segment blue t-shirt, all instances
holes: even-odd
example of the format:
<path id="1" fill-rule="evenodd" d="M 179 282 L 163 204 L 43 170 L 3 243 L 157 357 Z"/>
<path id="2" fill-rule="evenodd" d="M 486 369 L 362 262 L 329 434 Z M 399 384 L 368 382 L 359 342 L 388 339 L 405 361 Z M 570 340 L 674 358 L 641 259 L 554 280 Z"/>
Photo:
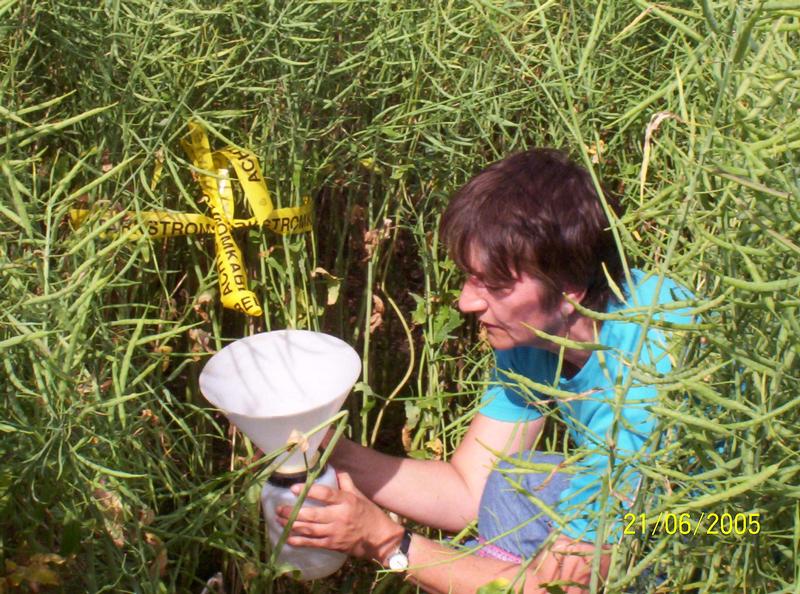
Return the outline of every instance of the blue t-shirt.
<path id="1" fill-rule="evenodd" d="M 639 270 L 631 270 L 634 292 L 623 284 L 624 304 L 612 298 L 606 309 L 607 313 L 624 315 L 624 320 L 603 320 L 597 342 L 604 348 L 592 352 L 584 366 L 571 378 L 555 377 L 559 359 L 558 354 L 533 347 L 517 347 L 507 350 L 495 350 L 496 366 L 492 373 L 492 383 L 481 399 L 480 413 L 493 419 L 512 422 L 536 420 L 542 416 L 541 407 L 555 401 L 572 440 L 583 454 L 572 466 L 573 475 L 555 510 L 566 520 L 562 531 L 569 536 L 591 542 L 596 540 L 601 514 L 605 514 L 612 527 L 609 540 L 617 539 L 622 516 L 620 502 L 626 507 L 633 500 L 639 481 L 634 464 L 646 454 L 645 444 L 655 429 L 656 420 L 649 408 L 657 399 L 657 389 L 640 376 L 666 375 L 673 367 L 666 350 L 668 331 L 654 326 L 666 322 L 684 324 L 692 322 L 686 307 L 662 308 L 653 315 L 644 342 L 639 344 L 650 306 L 689 300 L 692 294 L 666 277 L 659 284 L 659 276 L 647 276 Z M 601 500 L 602 484 L 610 479 L 612 496 L 609 502 Z M 630 385 L 625 389 L 637 350 L 639 354 Z M 611 435 L 615 422 L 615 410 L 618 410 L 615 435 Z M 507 374 L 516 374 L 524 379 L 514 379 Z M 614 470 L 609 472 L 613 452 Z"/>

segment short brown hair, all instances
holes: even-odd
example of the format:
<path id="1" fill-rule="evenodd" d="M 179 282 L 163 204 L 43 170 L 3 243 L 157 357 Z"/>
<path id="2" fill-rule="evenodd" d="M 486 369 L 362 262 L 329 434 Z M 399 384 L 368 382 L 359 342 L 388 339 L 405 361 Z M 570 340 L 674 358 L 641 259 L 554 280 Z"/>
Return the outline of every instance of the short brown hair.
<path id="1" fill-rule="evenodd" d="M 549 289 L 548 305 L 555 306 L 567 286 L 587 290 L 581 305 L 602 311 L 612 294 L 603 269 L 604 264 L 614 282 L 619 282 L 622 275 L 622 265 L 604 209 L 590 174 L 582 167 L 572 162 L 564 152 L 554 149 L 536 148 L 514 154 L 487 167 L 454 194 L 443 216 L 441 231 L 450 256 L 462 270 L 474 275 L 469 265 L 471 250 L 480 261 L 482 279 L 489 284 L 508 285 L 519 274 L 524 272 L 543 281 Z M 609 207 L 619 215 L 619 205 L 615 198 L 603 192 Z"/>

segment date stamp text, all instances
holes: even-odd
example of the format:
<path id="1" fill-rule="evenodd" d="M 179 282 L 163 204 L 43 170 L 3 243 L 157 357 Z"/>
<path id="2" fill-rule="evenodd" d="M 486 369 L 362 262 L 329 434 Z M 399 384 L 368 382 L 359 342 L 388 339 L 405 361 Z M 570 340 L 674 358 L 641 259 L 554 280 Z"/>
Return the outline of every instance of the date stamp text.
<path id="1" fill-rule="evenodd" d="M 684 513 L 661 512 L 657 515 L 642 513 L 627 513 L 623 516 L 624 530 L 624 535 L 636 535 L 665 533 L 669 535 L 711 535 L 734 536 L 757 535 L 761 531 L 760 520 L 760 513 L 753 512 L 749 513 L 682 512 Z"/>

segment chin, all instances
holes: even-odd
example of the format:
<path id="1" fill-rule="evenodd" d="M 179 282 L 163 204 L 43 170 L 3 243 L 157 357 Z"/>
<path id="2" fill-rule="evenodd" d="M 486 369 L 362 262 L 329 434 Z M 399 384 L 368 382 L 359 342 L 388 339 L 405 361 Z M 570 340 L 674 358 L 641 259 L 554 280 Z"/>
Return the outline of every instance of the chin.
<path id="1" fill-rule="evenodd" d="M 494 350 L 507 350 L 515 347 L 516 346 L 515 342 L 508 337 L 493 337 L 490 335 L 487 340 Z"/>

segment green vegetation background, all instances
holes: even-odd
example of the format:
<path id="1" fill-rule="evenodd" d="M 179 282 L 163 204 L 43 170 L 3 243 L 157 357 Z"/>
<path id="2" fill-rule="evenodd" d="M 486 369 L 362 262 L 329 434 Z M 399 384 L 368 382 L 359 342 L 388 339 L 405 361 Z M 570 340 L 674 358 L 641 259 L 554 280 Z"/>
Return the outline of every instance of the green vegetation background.
<path id="1" fill-rule="evenodd" d="M 0 423 L 0 591 L 200 592 L 219 571 L 229 592 L 392 592 L 404 587 L 365 564 L 352 564 L 333 578 L 310 586 L 275 577 L 259 522 L 258 493 L 269 468 L 199 395 L 196 380 L 204 358 L 234 338 L 277 327 L 317 328 L 345 338 L 363 354 L 364 374 L 347 406 L 354 439 L 421 458 L 448 456 L 466 425 L 490 352 L 454 308 L 460 278 L 438 245 L 437 221 L 449 194 L 485 164 L 526 146 L 563 146 L 621 195 L 629 211 L 616 229 L 630 264 L 673 276 L 697 293 L 704 323 L 683 333 L 682 371 L 664 379 L 659 408 L 669 438 L 646 467 L 650 489 L 665 493 L 660 509 L 639 501 L 637 511 L 760 513 L 760 534 L 630 537 L 619 547 L 605 592 L 799 592 L 800 517 L 798 344 L 800 113 L 800 4 L 791 1 L 617 2 L 385 1 L 76 2 L 0 0 L 0 154 L 2 419 Z M 212 238 L 104 239 L 98 217 L 73 231 L 67 217 L 70 208 L 204 212 L 179 141 L 191 116 L 206 124 L 214 147 L 233 143 L 258 154 L 278 205 L 295 205 L 308 195 L 316 208 L 314 235 L 282 237 L 255 229 L 236 235 L 249 267 L 251 288 L 264 300 L 266 316 L 253 320 L 219 306 Z M 165 173 L 153 183 L 157 162 Z"/>

